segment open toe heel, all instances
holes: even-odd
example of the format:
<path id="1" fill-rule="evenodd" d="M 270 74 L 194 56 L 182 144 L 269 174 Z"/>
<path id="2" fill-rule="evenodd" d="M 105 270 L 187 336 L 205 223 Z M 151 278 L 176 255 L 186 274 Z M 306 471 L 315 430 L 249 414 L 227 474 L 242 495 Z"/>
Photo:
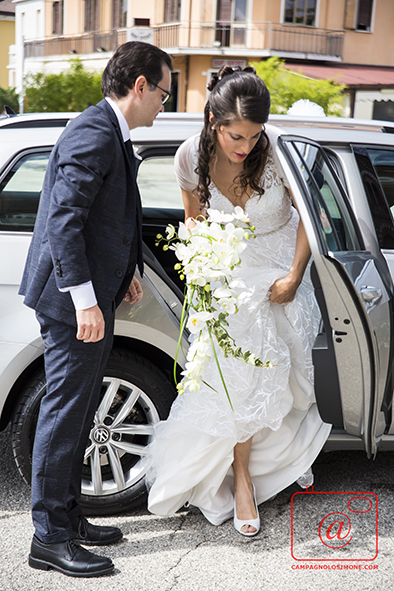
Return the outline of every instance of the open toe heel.
<path id="1" fill-rule="evenodd" d="M 253 485 L 254 503 L 258 517 L 255 519 L 240 520 L 237 518 L 235 498 L 234 496 L 234 528 L 242 535 L 248 537 L 256 536 L 260 529 L 260 520 L 256 498 L 255 486 Z M 245 526 L 255 527 L 256 531 L 252 532 L 244 532 L 241 528 Z"/>

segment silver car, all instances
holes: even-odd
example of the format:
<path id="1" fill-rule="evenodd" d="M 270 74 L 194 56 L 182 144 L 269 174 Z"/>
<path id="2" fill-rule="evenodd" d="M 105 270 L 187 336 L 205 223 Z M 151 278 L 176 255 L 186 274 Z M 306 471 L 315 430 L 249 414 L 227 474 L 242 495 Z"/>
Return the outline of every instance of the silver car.
<path id="1" fill-rule="evenodd" d="M 369 456 L 374 456 L 378 446 L 394 447 L 392 410 L 394 231 L 392 211 L 394 207 L 394 126 L 389 123 L 323 118 L 296 118 L 276 115 L 269 120 L 278 130 L 278 159 L 295 196 L 313 254 L 312 276 L 322 316 L 321 328 L 313 349 L 317 403 L 323 420 L 334 425 L 325 449 L 365 449 Z M 201 115 L 179 114 L 161 114 L 152 128 L 134 129 L 132 139 L 140 159 L 138 179 L 143 204 L 145 253 L 144 297 L 140 303 L 131 306 L 125 302 L 117 309 L 114 346 L 103 383 L 101 399 L 87 444 L 83 472 L 81 503 L 87 513 L 110 514 L 127 509 L 144 498 L 145 450 L 152 436 L 152 425 L 167 416 L 176 392 L 172 375 L 184 289 L 173 267 L 175 261 L 170 254 L 154 246 L 156 234 L 163 233 L 168 223 L 177 224 L 183 217 L 181 196 L 173 171 L 173 158 L 179 144 L 202 128 Z M 72 114 L 38 114 L 1 118 L 0 126 L 0 430 L 11 424 L 11 437 L 15 461 L 23 478 L 29 483 L 31 468 L 31 453 L 40 401 L 45 389 L 42 342 L 34 312 L 24 306 L 17 292 L 33 228 L 45 170 L 52 147 Z M 184 361 L 182 354 L 178 360 L 178 373 Z"/>

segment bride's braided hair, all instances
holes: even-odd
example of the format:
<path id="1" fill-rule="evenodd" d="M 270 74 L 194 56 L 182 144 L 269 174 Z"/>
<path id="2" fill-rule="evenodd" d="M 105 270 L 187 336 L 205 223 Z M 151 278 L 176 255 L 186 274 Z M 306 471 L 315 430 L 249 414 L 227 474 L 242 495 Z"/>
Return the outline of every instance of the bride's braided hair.
<path id="1" fill-rule="evenodd" d="M 211 181 L 209 173 L 210 165 L 215 158 L 217 141 L 216 130 L 244 120 L 264 125 L 268 119 L 270 104 L 270 94 L 263 81 L 257 76 L 254 68 L 250 66 L 243 69 L 225 66 L 213 77 L 208 85 L 208 89 L 211 93 L 204 109 L 204 126 L 200 136 L 196 173 L 198 174 L 198 183 L 196 191 L 202 206 L 209 205 L 209 186 Z M 269 143 L 269 139 L 264 129 L 253 149 L 248 155 L 244 162 L 244 170 L 233 180 L 240 186 L 234 191 L 241 196 L 248 186 L 261 196 L 265 191 L 260 185 L 260 179 L 266 163 Z M 209 121 L 210 113 L 213 113 L 213 120 Z"/>

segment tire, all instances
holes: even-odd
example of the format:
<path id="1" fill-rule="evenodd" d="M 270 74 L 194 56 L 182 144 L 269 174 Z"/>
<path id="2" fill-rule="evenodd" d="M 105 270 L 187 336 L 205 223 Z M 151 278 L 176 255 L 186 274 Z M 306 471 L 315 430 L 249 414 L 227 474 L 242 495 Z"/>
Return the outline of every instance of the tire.
<path id="1" fill-rule="evenodd" d="M 82 492 L 79 502 L 86 515 L 109 515 L 125 511 L 143 502 L 146 496 L 145 479 L 145 449 L 152 439 L 153 425 L 160 420 L 167 418 L 172 403 L 176 395 L 176 390 L 161 371 L 156 366 L 146 359 L 125 349 L 114 349 L 111 353 L 103 382 L 101 396 L 86 449 L 82 473 Z M 41 369 L 24 389 L 13 415 L 11 436 L 14 456 L 19 472 L 29 485 L 31 481 L 31 457 L 40 402 L 46 391 L 45 373 Z"/>

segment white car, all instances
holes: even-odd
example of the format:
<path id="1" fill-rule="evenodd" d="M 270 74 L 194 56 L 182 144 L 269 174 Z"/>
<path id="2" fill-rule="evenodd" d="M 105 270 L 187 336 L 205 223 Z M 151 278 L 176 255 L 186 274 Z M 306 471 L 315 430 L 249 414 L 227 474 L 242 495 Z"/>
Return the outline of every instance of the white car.
<path id="1" fill-rule="evenodd" d="M 394 203 L 394 123 L 328 118 L 304 118 L 273 116 L 269 121 L 278 128 L 278 158 L 296 199 L 313 254 L 312 276 L 322 316 L 321 328 L 313 349 L 317 403 L 322 419 L 335 425 L 325 449 L 366 449 L 368 456 L 374 456 L 378 446 L 394 448 L 394 429 L 392 411 L 394 232 L 392 210 Z M 132 131 L 134 146 L 141 159 L 138 178 L 143 204 L 146 273 L 143 282 L 144 298 L 134 306 L 124 303 L 117 309 L 114 346 L 103 383 L 102 397 L 87 444 L 83 474 L 81 503 L 87 513 L 108 514 L 127 509 L 144 497 L 145 449 L 152 436 L 152 425 L 167 415 L 176 393 L 172 374 L 184 290 L 174 270 L 171 255 L 154 246 L 156 233 L 163 233 L 166 225 L 183 219 L 181 196 L 173 171 L 173 158 L 179 144 L 202 128 L 202 115 L 178 114 L 161 114 L 152 127 Z M 17 293 L 33 228 L 45 170 L 52 147 L 72 115 L 64 113 L 13 116 L 0 119 L 0 430 L 11 422 L 11 436 L 15 460 L 24 480 L 30 481 L 31 453 L 40 399 L 45 391 L 42 342 L 34 312 L 26 307 Z"/>

